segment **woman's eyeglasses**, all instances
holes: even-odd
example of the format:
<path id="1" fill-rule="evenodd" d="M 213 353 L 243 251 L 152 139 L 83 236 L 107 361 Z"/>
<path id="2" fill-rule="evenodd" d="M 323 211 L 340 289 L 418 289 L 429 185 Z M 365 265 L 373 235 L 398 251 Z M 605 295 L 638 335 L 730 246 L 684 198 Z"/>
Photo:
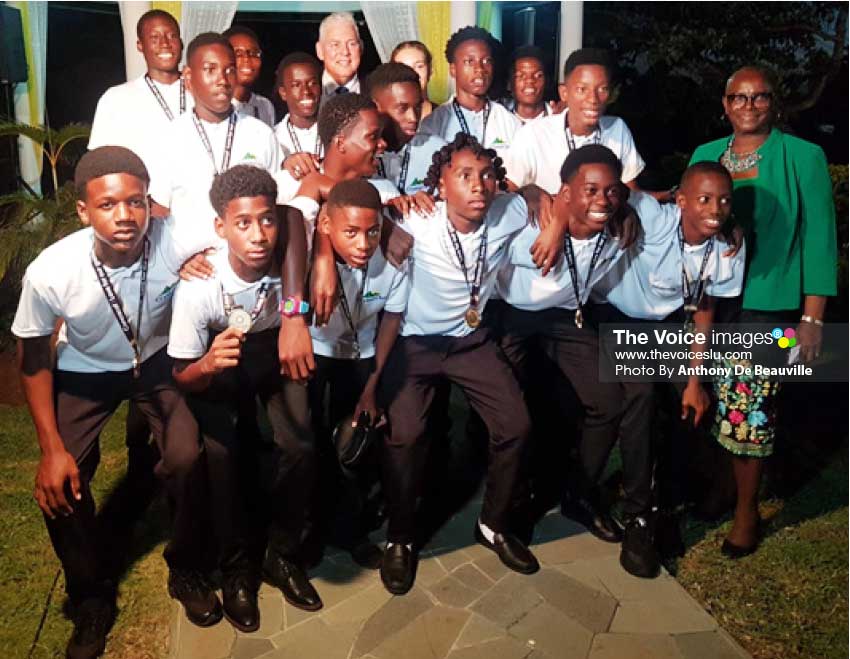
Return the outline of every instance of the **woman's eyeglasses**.
<path id="1" fill-rule="evenodd" d="M 751 95 L 743 94 L 730 94 L 726 95 L 726 99 L 732 109 L 739 109 L 743 108 L 749 104 L 756 108 L 761 109 L 769 107 L 773 99 L 773 93 L 769 92 L 759 92 Z"/>

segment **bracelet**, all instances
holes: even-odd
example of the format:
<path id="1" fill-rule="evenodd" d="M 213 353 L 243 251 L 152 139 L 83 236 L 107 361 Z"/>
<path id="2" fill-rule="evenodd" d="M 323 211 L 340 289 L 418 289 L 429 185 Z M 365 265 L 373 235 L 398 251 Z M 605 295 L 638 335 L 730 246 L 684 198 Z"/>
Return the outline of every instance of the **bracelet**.
<path id="1" fill-rule="evenodd" d="M 821 320 L 809 315 L 801 315 L 801 321 L 813 324 L 820 327 L 824 326 L 824 322 Z"/>
<path id="2" fill-rule="evenodd" d="M 288 297 L 280 303 L 279 311 L 282 316 L 291 317 L 305 314 L 310 310 L 310 305 L 304 301 L 294 297 Z"/>

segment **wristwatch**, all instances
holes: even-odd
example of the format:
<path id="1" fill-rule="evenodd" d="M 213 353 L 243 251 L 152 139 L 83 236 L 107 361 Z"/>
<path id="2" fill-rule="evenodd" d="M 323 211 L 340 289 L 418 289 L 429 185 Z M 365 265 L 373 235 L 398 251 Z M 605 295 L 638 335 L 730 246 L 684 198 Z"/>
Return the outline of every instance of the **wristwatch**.
<path id="1" fill-rule="evenodd" d="M 281 315 L 289 317 L 306 314 L 310 309 L 309 303 L 298 298 L 294 297 L 288 297 L 281 302 L 279 310 Z"/>

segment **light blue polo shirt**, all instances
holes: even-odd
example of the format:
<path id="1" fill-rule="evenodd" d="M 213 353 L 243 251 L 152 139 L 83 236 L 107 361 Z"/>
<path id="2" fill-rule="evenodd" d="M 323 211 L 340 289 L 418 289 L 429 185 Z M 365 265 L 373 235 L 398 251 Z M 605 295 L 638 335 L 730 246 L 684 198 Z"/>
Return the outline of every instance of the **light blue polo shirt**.
<path id="1" fill-rule="evenodd" d="M 401 149 L 397 152 L 386 151 L 378 157 L 381 164 L 378 170 L 378 175 L 388 180 L 398 189 L 401 194 L 411 195 L 423 189 L 425 178 L 433 161 L 433 154 L 445 145 L 446 141 L 438 136 L 419 132 Z M 405 155 L 409 150 L 410 154 L 405 180 L 401 181 L 402 166 Z"/>
<path id="2" fill-rule="evenodd" d="M 639 214 L 644 233 L 642 240 L 624 257 L 599 285 L 596 293 L 603 295 L 624 314 L 636 319 L 660 320 L 683 307 L 682 272 L 683 256 L 677 235 L 682 212 L 675 204 L 661 204 L 650 195 L 632 191 L 628 202 Z M 741 294 L 746 258 L 744 245 L 733 258 L 724 256 L 729 246 L 718 233 L 703 276 L 706 281 L 705 294 L 716 297 L 735 297 Z M 690 281 L 695 285 L 708 243 L 698 245 L 685 245 L 684 260 Z"/>

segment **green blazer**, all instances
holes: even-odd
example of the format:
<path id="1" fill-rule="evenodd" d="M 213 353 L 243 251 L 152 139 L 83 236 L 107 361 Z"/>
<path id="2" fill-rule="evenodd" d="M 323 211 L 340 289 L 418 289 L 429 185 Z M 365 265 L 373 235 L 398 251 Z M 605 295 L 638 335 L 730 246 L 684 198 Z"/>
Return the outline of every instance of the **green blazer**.
<path id="1" fill-rule="evenodd" d="M 830 178 L 824 152 L 816 145 L 774 129 L 758 151 L 762 155 L 756 179 L 734 179 L 733 212 L 738 222 L 746 231 L 748 266 L 744 289 L 743 308 L 768 311 L 799 309 L 804 295 L 832 296 L 837 294 L 837 246 L 835 209 Z M 701 161 L 718 161 L 726 149 L 730 136 L 699 146 L 692 155 L 690 164 Z"/>

